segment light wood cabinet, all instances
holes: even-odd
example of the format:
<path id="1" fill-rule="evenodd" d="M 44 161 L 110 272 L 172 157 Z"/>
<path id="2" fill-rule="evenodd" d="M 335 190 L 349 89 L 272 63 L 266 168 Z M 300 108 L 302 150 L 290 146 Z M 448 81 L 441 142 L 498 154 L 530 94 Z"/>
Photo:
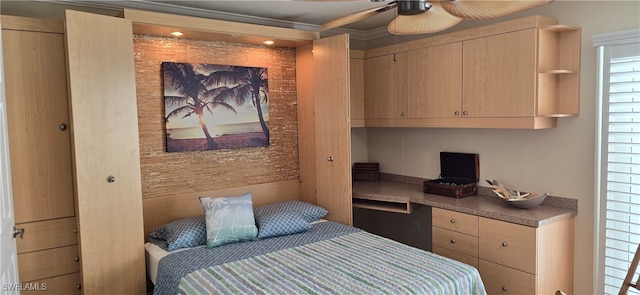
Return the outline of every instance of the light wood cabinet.
<path id="1" fill-rule="evenodd" d="M 405 118 L 407 113 L 406 89 L 407 77 L 407 52 L 399 52 L 375 57 L 369 57 L 364 60 L 364 76 L 365 82 L 364 97 L 364 109 L 365 121 L 368 119 L 392 119 Z"/>
<path id="2" fill-rule="evenodd" d="M 537 73 L 536 60 L 536 39 L 537 29 L 528 29 L 522 31 L 512 32 L 474 39 L 463 42 L 463 115 L 470 117 L 502 117 L 535 116 L 536 88 Z"/>
<path id="3" fill-rule="evenodd" d="M 2 15 L 3 58 L 6 81 L 7 117 L 10 152 L 14 211 L 16 228 L 24 230 L 23 236 L 16 239 L 20 283 L 38 283 L 38 294 L 58 294 L 56 288 L 80 292 L 80 268 L 73 188 L 66 72 L 63 22 Z M 42 283 L 51 281 L 55 284 L 45 289 Z"/>
<path id="4" fill-rule="evenodd" d="M 365 125 L 369 127 L 438 127 L 539 129 L 556 127 L 558 117 L 579 115 L 580 29 L 558 24 L 557 20 L 539 16 L 524 18 L 397 44 L 365 51 Z M 394 55 L 399 62 L 393 62 Z"/>
<path id="5" fill-rule="evenodd" d="M 135 80 L 132 21 L 124 19 L 73 11 L 65 11 L 66 29 L 65 34 L 67 47 L 70 103 L 72 115 L 72 132 L 74 165 L 83 288 L 84 294 L 145 294 L 146 290 L 144 245 L 142 211 L 142 197 Z"/>
<path id="6" fill-rule="evenodd" d="M 558 289 L 570 295 L 573 291 L 573 272 L 574 218 L 563 219 L 535 228 L 443 209 L 433 208 L 432 215 L 433 252 L 477 267 L 481 275 L 488 294 L 554 294 Z"/>
<path id="7" fill-rule="evenodd" d="M 326 218 L 330 220 L 350 225 L 352 224 L 351 155 L 351 135 L 349 114 L 350 76 L 349 40 L 347 34 L 314 40 L 312 45 L 298 47 L 296 64 L 298 89 L 298 129 L 300 141 L 300 176 L 302 184 L 302 199 L 319 205 L 328 209 L 329 213 Z"/>
<path id="8" fill-rule="evenodd" d="M 364 51 L 358 50 L 350 50 L 350 64 L 349 68 L 350 74 L 350 115 L 351 127 L 364 127 L 364 55 Z"/>
<path id="9" fill-rule="evenodd" d="M 407 56 L 407 90 L 408 118 L 416 118 L 461 117 L 464 110 L 462 103 L 462 41 L 453 43 L 434 46 L 408 51 Z"/>
<path id="10" fill-rule="evenodd" d="M 478 217 L 471 215 L 438 208 L 432 208 L 432 251 L 437 254 L 464 262 L 478 268 Z"/>

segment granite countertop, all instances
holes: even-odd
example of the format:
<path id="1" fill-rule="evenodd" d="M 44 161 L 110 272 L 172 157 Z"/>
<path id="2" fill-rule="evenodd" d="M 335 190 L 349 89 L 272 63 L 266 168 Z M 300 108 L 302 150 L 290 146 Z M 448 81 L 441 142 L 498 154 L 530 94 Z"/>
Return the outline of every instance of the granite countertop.
<path id="1" fill-rule="evenodd" d="M 410 202 L 474 215 L 533 227 L 538 227 L 558 220 L 572 217 L 577 215 L 577 200 L 553 196 L 548 196 L 542 204 L 529 209 L 521 209 L 512 207 L 494 195 L 490 188 L 478 186 L 478 195 L 461 198 L 456 198 L 424 193 L 422 183 L 425 179 L 387 174 L 381 174 L 381 180 L 377 182 L 353 182 L 353 198 L 382 201 Z"/>

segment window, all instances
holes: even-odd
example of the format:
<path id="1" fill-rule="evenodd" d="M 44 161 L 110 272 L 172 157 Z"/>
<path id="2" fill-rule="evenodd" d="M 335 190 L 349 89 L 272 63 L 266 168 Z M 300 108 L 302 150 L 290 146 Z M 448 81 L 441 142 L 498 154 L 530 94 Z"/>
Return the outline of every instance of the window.
<path id="1" fill-rule="evenodd" d="M 598 254 L 596 264 L 596 293 L 617 294 L 627 273 L 631 261 L 640 242 L 640 30 L 632 30 L 618 33 L 593 36 L 594 46 L 598 47 L 598 60 L 599 70 L 598 127 L 597 177 L 596 182 L 598 225 L 596 234 Z M 637 290 L 631 288 L 628 294 L 640 294 Z M 639 277 L 637 271 L 633 281 Z"/>

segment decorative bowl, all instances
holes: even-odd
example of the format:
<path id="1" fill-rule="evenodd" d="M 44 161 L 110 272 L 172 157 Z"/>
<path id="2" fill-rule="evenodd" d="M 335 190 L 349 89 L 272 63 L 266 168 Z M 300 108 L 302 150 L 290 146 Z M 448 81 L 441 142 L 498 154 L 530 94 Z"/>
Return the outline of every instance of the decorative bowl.
<path id="1" fill-rule="evenodd" d="M 548 193 L 542 193 L 544 194 L 539 194 L 531 197 L 520 199 L 502 199 L 506 202 L 511 206 L 522 209 L 528 209 L 536 206 L 540 204 L 545 200 L 548 195 Z"/>

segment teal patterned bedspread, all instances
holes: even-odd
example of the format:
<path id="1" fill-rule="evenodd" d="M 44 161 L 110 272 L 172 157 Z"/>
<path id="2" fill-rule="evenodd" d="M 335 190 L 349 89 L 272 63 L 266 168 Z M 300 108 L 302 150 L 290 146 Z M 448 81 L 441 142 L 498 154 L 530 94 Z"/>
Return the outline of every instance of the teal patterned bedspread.
<path id="1" fill-rule="evenodd" d="M 192 272 L 180 280 L 179 294 L 487 294 L 477 269 L 469 265 L 362 231 L 328 239 L 205 268 Z"/>

